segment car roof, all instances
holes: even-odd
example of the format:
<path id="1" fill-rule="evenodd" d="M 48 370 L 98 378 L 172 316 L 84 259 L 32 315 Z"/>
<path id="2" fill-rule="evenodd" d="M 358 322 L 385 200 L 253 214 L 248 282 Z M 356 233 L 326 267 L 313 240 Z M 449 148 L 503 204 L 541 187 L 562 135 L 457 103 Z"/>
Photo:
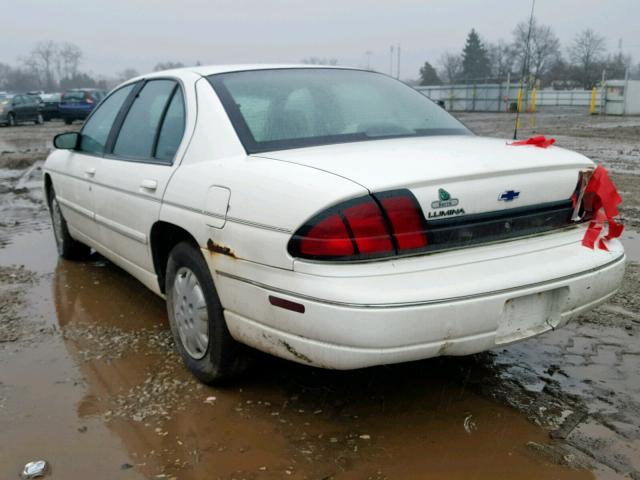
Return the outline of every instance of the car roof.
<path id="1" fill-rule="evenodd" d="M 99 91 L 102 89 L 98 88 L 71 88 L 64 91 L 66 92 L 83 91 Z"/>
<path id="2" fill-rule="evenodd" d="M 286 69 L 309 69 L 313 68 L 358 70 L 351 67 L 324 65 L 298 64 L 227 64 L 225 65 L 213 65 L 186 67 L 155 72 L 146 74 L 130 79 L 127 83 L 142 79 L 166 76 L 171 75 L 181 76 L 185 74 L 195 74 L 201 76 L 206 76 L 223 73 L 257 70 Z"/>

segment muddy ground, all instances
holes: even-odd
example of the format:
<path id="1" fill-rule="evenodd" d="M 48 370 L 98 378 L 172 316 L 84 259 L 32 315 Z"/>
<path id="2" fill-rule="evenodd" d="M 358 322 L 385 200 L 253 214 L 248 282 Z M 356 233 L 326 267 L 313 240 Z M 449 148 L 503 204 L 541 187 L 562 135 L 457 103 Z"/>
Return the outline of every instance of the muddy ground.
<path id="1" fill-rule="evenodd" d="M 624 285 L 617 297 L 562 329 L 509 347 L 466 358 L 444 358 L 350 372 L 322 371 L 263 356 L 251 372 L 234 383 L 213 388 L 200 385 L 184 370 L 174 353 L 163 302 L 122 271 L 96 254 L 86 262 L 58 261 L 42 197 L 40 161 L 46 156 L 53 134 L 68 129 L 60 122 L 0 129 L 0 479 L 16 478 L 25 462 L 41 458 L 50 461 L 52 479 L 95 479 L 268 479 L 529 478 L 533 479 L 640 478 L 640 296 L 640 241 L 632 229 L 640 230 L 640 118 L 587 117 L 581 113 L 548 113 L 523 117 L 522 137 L 538 132 L 556 137 L 559 144 L 583 152 L 609 168 L 624 198 L 623 217 L 628 229 L 624 236 L 631 256 Z M 464 114 L 459 117 L 478 134 L 510 137 L 513 117 L 497 114 Z"/>

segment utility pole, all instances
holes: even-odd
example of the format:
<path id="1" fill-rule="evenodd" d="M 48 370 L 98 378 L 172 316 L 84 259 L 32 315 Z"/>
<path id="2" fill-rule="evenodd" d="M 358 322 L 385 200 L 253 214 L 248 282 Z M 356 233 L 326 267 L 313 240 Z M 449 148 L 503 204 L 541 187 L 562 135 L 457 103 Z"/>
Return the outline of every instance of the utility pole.
<path id="1" fill-rule="evenodd" d="M 399 79 L 400 77 L 400 67 L 401 51 L 401 47 L 400 43 L 398 43 L 397 48 L 397 74 L 396 78 Z"/>
<path id="2" fill-rule="evenodd" d="M 393 76 L 393 63 L 394 51 L 394 47 L 392 44 L 390 47 L 390 60 L 389 75 L 392 76 Z"/>
<path id="3" fill-rule="evenodd" d="M 372 52 L 369 50 L 368 49 L 365 53 L 367 60 L 366 64 L 367 66 L 367 70 L 371 70 L 371 58 Z"/>

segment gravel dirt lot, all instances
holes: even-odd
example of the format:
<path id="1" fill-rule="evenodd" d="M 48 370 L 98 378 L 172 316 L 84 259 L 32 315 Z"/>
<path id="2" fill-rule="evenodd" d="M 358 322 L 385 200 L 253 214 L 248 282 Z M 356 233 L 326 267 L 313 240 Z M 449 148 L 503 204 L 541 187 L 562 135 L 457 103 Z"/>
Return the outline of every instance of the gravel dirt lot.
<path id="1" fill-rule="evenodd" d="M 15 479 L 27 460 L 48 459 L 55 479 L 95 479 L 397 479 L 401 478 L 504 479 L 640 479 L 640 250 L 640 196 L 640 118 L 587 117 L 584 113 L 559 111 L 523 116 L 521 138 L 540 133 L 557 138 L 558 145 L 580 151 L 609 169 L 623 197 L 624 240 L 630 257 L 624 286 L 612 300 L 560 330 L 505 348 L 465 358 L 444 358 L 350 372 L 322 371 L 263 356 L 251 373 L 232 384 L 215 387 L 201 386 L 185 371 L 174 352 L 163 302 L 131 277 L 96 254 L 84 263 L 58 260 L 40 186 L 41 166 L 55 133 L 80 127 L 52 121 L 43 125 L 0 129 L 0 478 Z M 506 138 L 512 136 L 512 115 L 475 113 L 458 115 L 475 133 Z"/>

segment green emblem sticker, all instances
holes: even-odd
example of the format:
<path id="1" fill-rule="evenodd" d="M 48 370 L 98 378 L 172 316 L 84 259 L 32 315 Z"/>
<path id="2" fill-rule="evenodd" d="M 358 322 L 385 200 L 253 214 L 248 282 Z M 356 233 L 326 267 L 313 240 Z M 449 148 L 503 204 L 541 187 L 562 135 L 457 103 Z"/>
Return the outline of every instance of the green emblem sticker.
<path id="1" fill-rule="evenodd" d="M 439 200 L 431 202 L 431 209 L 438 209 L 457 206 L 460 201 L 456 198 L 452 198 L 449 192 L 442 188 L 438 188 L 438 194 Z"/>

